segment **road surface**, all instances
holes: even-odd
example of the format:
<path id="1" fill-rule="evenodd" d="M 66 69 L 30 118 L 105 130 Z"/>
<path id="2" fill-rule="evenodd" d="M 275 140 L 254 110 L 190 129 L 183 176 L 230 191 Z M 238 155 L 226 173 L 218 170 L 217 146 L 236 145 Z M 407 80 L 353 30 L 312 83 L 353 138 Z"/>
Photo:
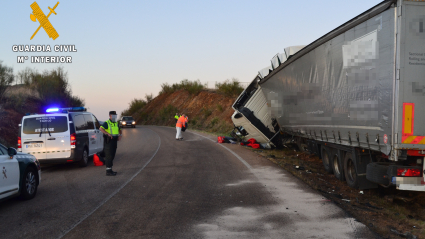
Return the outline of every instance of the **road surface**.
<path id="1" fill-rule="evenodd" d="M 330 201 L 266 159 L 238 145 L 216 143 L 216 137 L 195 132 L 184 131 L 184 141 L 175 141 L 175 128 L 150 126 L 141 127 L 123 129 L 123 139 L 119 144 L 113 168 L 119 174 L 114 177 L 105 177 L 105 166 L 95 167 L 91 161 L 88 167 L 82 168 L 72 164 L 64 165 L 44 166 L 42 170 L 42 180 L 36 197 L 29 201 L 13 199 L 0 203 L 0 238 L 188 238 L 379 238 L 366 227 L 352 218 Z"/>

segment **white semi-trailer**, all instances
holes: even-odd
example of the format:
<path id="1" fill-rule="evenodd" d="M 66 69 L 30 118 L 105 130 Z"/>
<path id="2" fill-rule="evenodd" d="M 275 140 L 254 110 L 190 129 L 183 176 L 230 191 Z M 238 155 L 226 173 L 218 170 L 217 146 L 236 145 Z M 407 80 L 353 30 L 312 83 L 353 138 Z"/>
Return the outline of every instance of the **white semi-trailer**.
<path id="1" fill-rule="evenodd" d="M 425 191 L 424 173 L 425 141 L 425 57 L 425 1 L 403 0 L 386 0 L 335 29 L 302 49 L 270 72 L 259 84 L 267 100 L 270 118 L 277 121 L 281 132 L 296 140 L 301 145 L 306 145 L 308 149 L 321 157 L 326 170 L 333 173 L 339 180 L 346 180 L 349 186 L 363 189 L 384 186 L 395 186 L 401 190 L 410 190 Z"/>

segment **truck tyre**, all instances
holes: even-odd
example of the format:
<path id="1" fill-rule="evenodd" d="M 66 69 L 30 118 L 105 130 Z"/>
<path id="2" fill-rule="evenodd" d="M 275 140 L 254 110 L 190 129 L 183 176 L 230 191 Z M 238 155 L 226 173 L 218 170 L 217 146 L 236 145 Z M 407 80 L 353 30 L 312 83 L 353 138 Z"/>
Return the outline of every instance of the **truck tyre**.
<path id="1" fill-rule="evenodd" d="M 308 151 L 308 147 L 305 142 L 305 140 L 301 137 L 297 137 L 296 142 L 297 146 L 299 150 L 299 151 L 303 152 Z"/>
<path id="2" fill-rule="evenodd" d="M 333 157 L 332 162 L 332 168 L 335 176 L 338 180 L 343 181 L 345 180 L 343 172 L 343 168 L 341 164 L 340 163 L 339 158 L 337 154 L 336 153 Z"/>
<path id="3" fill-rule="evenodd" d="M 373 162 L 375 163 L 369 163 L 367 166 L 366 177 L 369 181 L 387 186 L 388 184 L 389 186 L 389 179 L 387 175 L 387 171 L 388 169 L 389 163 L 377 162 Z"/>
<path id="4" fill-rule="evenodd" d="M 345 177 L 347 184 L 348 185 L 353 188 L 358 188 L 358 177 L 355 164 L 355 160 L 350 152 L 345 155 L 344 162 L 344 171 Z"/>
<path id="5" fill-rule="evenodd" d="M 333 172 L 332 167 L 332 160 L 330 156 L 329 158 L 329 154 L 328 151 L 326 147 L 322 146 L 321 152 L 322 160 L 324 167 L 324 168 L 328 173 L 332 173 Z"/>

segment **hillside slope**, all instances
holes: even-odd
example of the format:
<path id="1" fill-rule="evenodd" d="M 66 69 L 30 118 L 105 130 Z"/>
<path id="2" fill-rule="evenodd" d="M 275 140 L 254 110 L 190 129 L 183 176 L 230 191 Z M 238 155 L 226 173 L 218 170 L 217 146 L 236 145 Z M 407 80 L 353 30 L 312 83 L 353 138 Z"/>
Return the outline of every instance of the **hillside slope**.
<path id="1" fill-rule="evenodd" d="M 231 107 L 237 97 L 227 97 L 212 90 L 203 90 L 197 94 L 191 94 L 185 90 L 179 90 L 172 93 L 163 93 L 156 97 L 140 110 L 132 115 L 138 124 L 147 125 L 160 125 L 175 126 L 175 122 L 174 117 L 176 113 L 185 113 L 189 118 L 189 128 L 194 129 L 202 129 L 210 132 L 225 133 L 229 133 L 233 128 L 233 124 L 231 120 L 231 116 L 234 111 Z"/>

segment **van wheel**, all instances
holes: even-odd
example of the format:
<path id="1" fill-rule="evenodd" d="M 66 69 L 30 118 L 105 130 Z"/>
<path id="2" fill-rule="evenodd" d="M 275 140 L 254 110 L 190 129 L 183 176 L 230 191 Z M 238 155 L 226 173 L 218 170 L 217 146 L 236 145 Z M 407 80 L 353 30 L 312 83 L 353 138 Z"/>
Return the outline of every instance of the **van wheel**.
<path id="1" fill-rule="evenodd" d="M 83 151 L 81 160 L 79 161 L 79 165 L 82 167 L 86 167 L 88 163 L 88 152 L 86 148 Z"/>
<path id="2" fill-rule="evenodd" d="M 328 173 L 332 173 L 333 171 L 331 165 L 331 161 L 332 161 L 330 157 L 329 156 L 328 152 L 326 148 L 322 146 L 321 154 L 322 158 L 322 163 L 323 161 L 324 168 Z"/>
<path id="3" fill-rule="evenodd" d="M 21 185 L 21 196 L 24 200 L 28 200 L 34 198 L 36 194 L 38 185 L 37 180 L 38 180 L 36 170 L 32 167 L 27 167 L 23 176 L 23 179 Z"/>
<path id="4" fill-rule="evenodd" d="M 343 169 L 340 164 L 338 155 L 334 155 L 333 158 L 332 162 L 332 166 L 335 177 L 341 181 L 344 181 L 345 177 L 344 179 L 343 173 Z"/>
<path id="5" fill-rule="evenodd" d="M 351 187 L 354 188 L 358 188 L 358 177 L 355 165 L 355 159 L 353 159 L 353 157 L 351 153 L 347 153 L 344 159 L 344 172 L 347 184 Z"/>

